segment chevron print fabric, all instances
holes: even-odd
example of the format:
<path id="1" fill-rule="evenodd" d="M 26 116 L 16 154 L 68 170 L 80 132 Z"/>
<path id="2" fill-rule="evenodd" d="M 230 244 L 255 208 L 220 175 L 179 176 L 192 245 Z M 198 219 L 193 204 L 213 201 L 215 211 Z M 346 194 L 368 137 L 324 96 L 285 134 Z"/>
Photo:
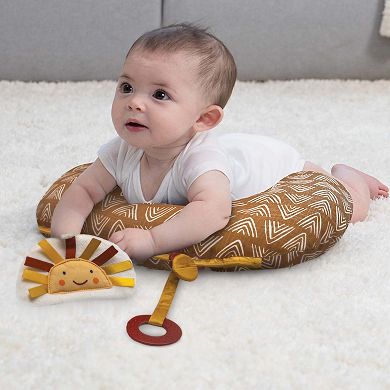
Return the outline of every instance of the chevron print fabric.
<path id="1" fill-rule="evenodd" d="M 201 259 L 236 257 L 237 256 L 262 258 L 261 269 L 289 267 L 318 257 L 335 244 L 341 237 L 347 228 L 352 215 L 352 199 L 346 189 L 335 179 L 316 172 L 297 172 L 286 177 L 265 192 L 242 199 L 233 201 L 231 218 L 227 226 L 201 242 L 179 251 L 193 257 Z M 127 204 L 118 186 L 104 200 L 96 205 L 83 225 L 82 233 L 94 235 L 106 239 L 114 232 L 128 227 L 146 229 L 150 229 L 172 218 L 181 211 L 183 206 L 163 204 Z M 37 209 L 37 220 L 40 231 L 47 236 L 50 231 L 50 223 L 54 208 L 64 192 L 76 178 L 80 174 L 90 165 L 84 164 L 67 172 L 52 185 L 39 203 Z M 150 258 L 143 265 L 153 268 L 171 269 L 169 262 L 154 258 Z M 237 271 L 251 268 L 238 266 L 233 268 L 217 270 Z"/>

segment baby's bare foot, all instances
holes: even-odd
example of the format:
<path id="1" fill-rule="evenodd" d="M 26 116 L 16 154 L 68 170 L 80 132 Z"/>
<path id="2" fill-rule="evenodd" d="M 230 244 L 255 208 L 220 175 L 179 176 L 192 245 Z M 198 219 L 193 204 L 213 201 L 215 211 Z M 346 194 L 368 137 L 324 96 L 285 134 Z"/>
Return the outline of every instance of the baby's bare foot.
<path id="1" fill-rule="evenodd" d="M 389 194 L 389 188 L 384 184 L 374 177 L 356 169 L 347 165 L 343 164 L 338 164 L 333 167 L 334 169 L 341 168 L 350 170 L 360 175 L 365 181 L 366 182 L 370 192 L 370 198 L 373 199 L 378 198 L 381 196 L 388 198 Z"/>

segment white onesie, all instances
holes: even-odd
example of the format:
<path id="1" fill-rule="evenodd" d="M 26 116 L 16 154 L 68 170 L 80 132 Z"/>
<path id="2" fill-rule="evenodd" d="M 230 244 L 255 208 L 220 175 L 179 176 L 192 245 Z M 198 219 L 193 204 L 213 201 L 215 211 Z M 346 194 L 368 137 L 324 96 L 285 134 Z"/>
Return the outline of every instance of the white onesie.
<path id="1" fill-rule="evenodd" d="M 232 200 L 243 198 L 266 190 L 288 174 L 302 170 L 304 165 L 305 161 L 295 149 L 284 143 L 269 137 L 251 134 L 239 133 L 216 134 L 210 131 L 198 133 L 194 136 L 175 160 L 173 165 L 164 178 L 155 196 L 149 203 L 165 203 L 183 205 L 188 204 L 187 193 L 189 188 L 196 178 L 209 170 L 219 170 L 229 178 Z M 129 203 L 147 203 L 142 192 L 140 177 L 140 161 L 143 154 L 142 150 L 129 145 L 118 136 L 99 148 L 98 156 L 104 166 L 116 180 L 117 184 L 122 190 L 124 196 Z"/>

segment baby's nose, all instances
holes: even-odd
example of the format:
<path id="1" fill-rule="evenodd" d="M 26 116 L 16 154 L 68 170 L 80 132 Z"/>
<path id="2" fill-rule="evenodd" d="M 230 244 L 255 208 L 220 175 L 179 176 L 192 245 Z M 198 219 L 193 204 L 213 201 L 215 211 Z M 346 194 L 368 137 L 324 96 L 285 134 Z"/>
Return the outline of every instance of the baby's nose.
<path id="1" fill-rule="evenodd" d="M 129 110 L 145 111 L 145 107 L 144 103 L 141 98 L 137 97 L 133 97 L 128 101 L 127 106 Z"/>
<path id="2" fill-rule="evenodd" d="M 143 111 L 143 109 L 138 105 L 137 105 L 131 104 L 133 105 L 128 105 L 128 109 L 131 110 Z"/>

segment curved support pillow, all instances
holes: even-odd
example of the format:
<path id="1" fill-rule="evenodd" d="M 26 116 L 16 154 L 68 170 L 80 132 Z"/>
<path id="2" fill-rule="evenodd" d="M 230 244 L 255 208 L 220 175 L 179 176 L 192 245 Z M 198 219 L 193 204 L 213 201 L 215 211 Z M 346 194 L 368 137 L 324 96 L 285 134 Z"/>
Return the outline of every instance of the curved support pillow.
<path id="1" fill-rule="evenodd" d="M 316 258 L 335 244 L 341 237 L 347 228 L 352 215 L 352 198 L 343 185 L 333 178 L 316 172 L 305 171 L 291 174 L 264 192 L 238 200 L 233 201 L 231 218 L 227 226 L 199 243 L 178 251 L 196 259 L 212 259 L 209 263 L 205 260 L 198 265 L 220 270 L 265 269 L 287 267 Z M 184 206 L 164 204 L 127 204 L 118 186 L 100 202 L 96 204 L 85 222 L 81 233 L 93 235 L 107 239 L 116 231 L 128 228 L 136 228 L 149 229 L 162 223 L 175 216 Z M 71 169 L 54 182 L 38 204 L 36 213 L 39 231 L 49 237 L 51 218 L 55 207 L 62 195 L 70 185 L 90 164 L 84 164 Z M 172 269 L 172 262 L 155 255 L 141 264 L 153 268 Z M 234 257 L 246 257 L 246 261 L 233 262 Z M 225 262 L 217 259 L 232 260 Z"/>

